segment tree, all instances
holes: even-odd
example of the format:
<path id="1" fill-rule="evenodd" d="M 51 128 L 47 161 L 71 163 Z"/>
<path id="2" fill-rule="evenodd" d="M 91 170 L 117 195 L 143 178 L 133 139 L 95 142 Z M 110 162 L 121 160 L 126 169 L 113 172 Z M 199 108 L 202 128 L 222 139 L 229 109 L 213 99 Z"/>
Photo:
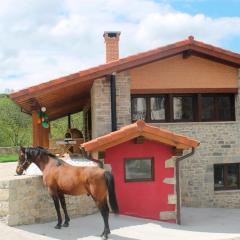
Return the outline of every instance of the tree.
<path id="1" fill-rule="evenodd" d="M 32 143 L 32 123 L 31 117 L 25 113 L 21 112 L 21 109 L 5 94 L 0 94 L 0 146 L 30 146 Z M 51 138 L 56 139 L 63 139 L 67 129 L 68 128 L 67 117 L 65 117 L 52 122 L 51 123 Z M 71 116 L 71 122 L 72 128 L 77 128 L 82 131 L 82 124 L 83 120 L 82 117 L 82 113 L 78 113 Z"/>
<path id="2" fill-rule="evenodd" d="M 30 145 L 31 143 L 31 117 L 26 114 L 21 112 L 20 108 L 12 102 L 13 101 L 6 96 L 8 95 L 3 94 L 1 95 L 0 96 L 0 121 L 1 139 L 0 146 L 9 146 Z"/>

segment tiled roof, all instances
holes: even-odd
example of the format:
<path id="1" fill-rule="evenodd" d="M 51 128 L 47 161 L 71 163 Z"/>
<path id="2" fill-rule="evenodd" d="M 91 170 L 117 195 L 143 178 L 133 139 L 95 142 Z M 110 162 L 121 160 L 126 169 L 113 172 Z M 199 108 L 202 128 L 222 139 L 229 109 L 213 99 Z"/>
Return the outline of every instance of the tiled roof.
<path id="1" fill-rule="evenodd" d="M 120 72 L 152 62 L 179 54 L 183 52 L 190 51 L 199 53 L 204 57 L 208 56 L 214 60 L 217 60 L 224 63 L 233 65 L 236 67 L 240 67 L 240 54 L 225 50 L 196 40 L 191 35 L 188 39 L 165 46 L 120 59 L 119 60 L 104 64 L 66 76 L 18 91 L 10 94 L 10 98 L 18 104 L 26 112 L 30 113 L 34 101 L 39 103 L 41 105 L 44 98 L 44 105 L 48 101 L 56 101 L 56 99 L 52 99 L 52 96 L 58 96 L 58 102 L 64 102 L 71 98 L 78 98 L 80 92 L 72 93 L 68 95 L 61 93 L 66 93 L 70 89 L 80 89 L 81 94 L 86 95 L 89 93 L 92 84 L 95 79 L 104 77 L 114 72 Z M 55 116 L 60 117 L 61 113 Z M 80 102 L 80 99 L 75 99 L 79 102 Z M 65 113 L 69 112 L 67 108 Z M 49 113 L 50 119 L 51 117 L 51 113 Z"/>
<path id="2" fill-rule="evenodd" d="M 208 52 L 209 56 L 214 52 L 219 54 L 219 58 L 223 54 L 222 58 L 229 56 L 229 62 L 231 57 L 233 62 L 240 65 L 240 54 L 229 51 L 203 42 L 197 41 L 191 36 L 189 36 L 188 39 L 171 44 L 151 50 L 119 59 L 119 60 L 104 64 L 94 67 L 72 74 L 37 85 L 11 94 L 11 96 L 18 96 L 27 91 L 30 93 L 49 87 L 51 87 L 55 85 L 62 84 L 67 81 L 70 83 L 76 81 L 76 79 L 80 79 L 90 75 L 93 79 L 96 73 L 107 70 L 116 71 L 118 70 L 117 66 L 122 65 L 142 59 L 147 58 L 154 55 L 158 55 L 165 52 L 170 50 L 188 46 L 185 50 L 190 49 L 196 47 L 202 48 L 206 50 L 206 54 Z M 119 69 L 124 71 L 124 67 Z M 100 73 L 97 77 L 101 77 Z M 104 71 L 103 74 L 107 74 Z"/>
<path id="3" fill-rule="evenodd" d="M 121 129 L 103 136 L 99 137 L 84 143 L 80 146 L 88 152 L 92 152 L 103 151 L 109 148 L 130 140 L 135 138 L 139 136 L 143 136 L 147 139 L 155 141 L 175 147 L 178 149 L 188 149 L 197 147 L 200 143 L 197 141 L 183 135 L 177 134 L 173 132 L 147 124 L 142 120 L 138 120 L 138 121 L 122 128 Z"/>

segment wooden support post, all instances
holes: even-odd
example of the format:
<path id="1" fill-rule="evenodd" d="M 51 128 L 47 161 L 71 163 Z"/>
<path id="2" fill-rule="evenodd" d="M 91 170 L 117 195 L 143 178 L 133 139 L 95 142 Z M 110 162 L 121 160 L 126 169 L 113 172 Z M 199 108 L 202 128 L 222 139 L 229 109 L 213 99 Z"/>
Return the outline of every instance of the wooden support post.
<path id="1" fill-rule="evenodd" d="M 40 136 L 39 136 L 40 134 L 38 120 L 37 111 L 32 111 L 32 143 L 33 147 L 39 146 L 40 140 Z"/>
<path id="2" fill-rule="evenodd" d="M 32 143 L 33 147 L 41 146 L 45 148 L 49 148 L 49 129 L 47 128 L 43 128 L 41 124 L 38 124 L 38 118 L 37 111 L 32 111 Z"/>
<path id="3" fill-rule="evenodd" d="M 41 127 L 42 129 L 42 145 L 41 146 L 45 148 L 49 148 L 49 128 L 45 128 Z"/>

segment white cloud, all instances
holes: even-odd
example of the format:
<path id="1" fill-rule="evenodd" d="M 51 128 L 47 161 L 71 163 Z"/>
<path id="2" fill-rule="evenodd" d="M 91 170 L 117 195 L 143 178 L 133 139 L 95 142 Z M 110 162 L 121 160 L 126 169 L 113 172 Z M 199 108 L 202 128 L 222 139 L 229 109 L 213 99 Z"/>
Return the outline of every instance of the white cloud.
<path id="1" fill-rule="evenodd" d="M 174 10 L 165 0 L 161 3 L 150 0 L 96 0 L 92 1 L 78 0 L 26 0 L 22 1 L 16 0 L 0 1 L 0 91 L 9 88 L 17 90 L 26 87 L 58 77 L 75 72 L 87 67 L 96 65 L 104 62 L 104 43 L 102 35 L 105 30 L 117 30 L 122 32 L 120 43 L 120 56 L 125 56 L 173 42 L 184 39 L 189 35 L 194 35 L 196 39 L 220 46 L 226 41 L 235 37 L 240 37 L 240 17 L 211 18 L 202 14 L 192 15 Z"/>

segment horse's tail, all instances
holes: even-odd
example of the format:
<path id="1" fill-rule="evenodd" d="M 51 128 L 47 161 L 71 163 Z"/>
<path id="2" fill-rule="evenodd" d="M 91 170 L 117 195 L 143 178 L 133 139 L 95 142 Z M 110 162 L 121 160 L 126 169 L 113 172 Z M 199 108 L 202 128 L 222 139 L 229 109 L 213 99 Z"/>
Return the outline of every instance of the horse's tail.
<path id="1" fill-rule="evenodd" d="M 114 181 L 113 175 L 110 172 L 106 171 L 105 172 L 105 176 L 107 184 L 109 199 L 109 203 L 111 208 L 114 213 L 118 213 L 119 211 L 118 205 L 115 192 Z"/>

